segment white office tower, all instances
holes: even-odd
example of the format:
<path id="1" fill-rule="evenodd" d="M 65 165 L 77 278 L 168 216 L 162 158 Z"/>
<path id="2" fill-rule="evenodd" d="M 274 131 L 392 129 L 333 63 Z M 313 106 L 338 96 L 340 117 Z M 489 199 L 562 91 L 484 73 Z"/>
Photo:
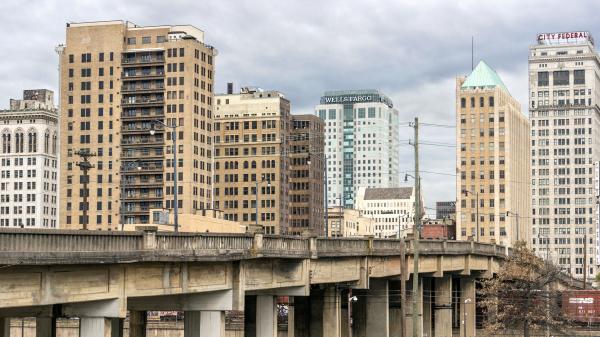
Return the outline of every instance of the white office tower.
<path id="1" fill-rule="evenodd" d="M 0 110 L 0 134 L 2 145 L 0 153 L 0 227 L 23 228 L 58 228 L 57 219 L 57 188 L 58 162 L 57 152 L 58 142 L 57 131 L 58 115 L 53 103 L 53 91 L 41 89 L 39 90 L 25 90 L 22 100 L 10 100 L 10 110 Z"/>
<path id="2" fill-rule="evenodd" d="M 532 245 L 540 257 L 551 259 L 577 278 L 593 278 L 597 272 L 598 250 L 598 210 L 597 206 L 598 186 L 597 163 L 600 151 L 599 81 L 600 75 L 600 59 L 589 32 L 539 33 L 536 45 L 530 46 L 529 63 L 529 105 L 532 134 L 532 204 L 533 228 L 531 237 Z"/>
<path id="3" fill-rule="evenodd" d="M 348 208 L 355 208 L 355 197 L 360 187 L 382 188 L 397 187 L 399 183 L 399 138 L 398 112 L 389 98 L 377 90 L 346 90 L 344 91 L 327 91 L 321 98 L 320 104 L 316 106 L 315 113 L 325 121 L 325 155 L 327 159 L 327 189 L 326 194 L 328 207 L 341 206 Z"/>

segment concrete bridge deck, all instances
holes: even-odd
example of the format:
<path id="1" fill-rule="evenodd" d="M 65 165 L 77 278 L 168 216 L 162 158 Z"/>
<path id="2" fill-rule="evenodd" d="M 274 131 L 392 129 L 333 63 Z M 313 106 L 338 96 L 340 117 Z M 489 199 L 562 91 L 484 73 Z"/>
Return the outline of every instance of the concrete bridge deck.
<path id="1" fill-rule="evenodd" d="M 137 232 L 115 232 L 0 229 L 0 317 L 37 317 L 41 327 L 38 336 L 47 337 L 41 332 L 59 317 L 80 317 L 80 333 L 82 337 L 106 336 L 107 331 L 123 331 L 119 326 L 128 313 L 133 325 L 130 336 L 139 337 L 136 326 L 144 326 L 142 313 L 148 310 L 185 310 L 186 336 L 224 336 L 224 310 L 243 310 L 246 314 L 246 336 L 275 336 L 277 323 L 275 296 L 292 296 L 296 310 L 292 327 L 296 336 L 340 337 L 344 322 L 342 294 L 363 292 L 366 302 L 361 302 L 354 313 L 356 337 L 370 331 L 369 336 L 391 336 L 401 329 L 412 331 L 412 320 L 402 318 L 410 316 L 411 306 L 396 310 L 388 305 L 391 297 L 397 301 L 401 292 L 399 280 L 412 279 L 413 251 L 410 241 L 364 238 L 344 238 L 334 239 L 235 234 L 191 233 L 163 233 L 150 228 Z M 419 241 L 419 289 L 411 290 L 411 282 L 407 282 L 405 301 L 418 295 L 419 319 L 416 323 L 425 335 L 444 337 L 452 328 L 453 317 L 466 317 L 466 337 L 475 334 L 475 279 L 493 276 L 511 250 L 498 245 L 459 241 Z M 472 305 L 456 305 L 450 295 L 459 288 L 461 301 L 473 298 Z M 7 337 L 2 332 L 4 320 L 0 319 L 0 337 Z M 423 296 L 434 292 L 437 297 Z"/>

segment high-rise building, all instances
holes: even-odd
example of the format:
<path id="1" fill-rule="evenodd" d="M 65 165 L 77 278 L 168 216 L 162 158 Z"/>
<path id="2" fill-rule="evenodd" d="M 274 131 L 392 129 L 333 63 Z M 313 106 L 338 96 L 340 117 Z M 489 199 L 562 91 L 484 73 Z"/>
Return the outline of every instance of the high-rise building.
<path id="1" fill-rule="evenodd" d="M 353 208 L 355 204 L 355 197 L 360 187 L 376 187 L 380 188 L 397 187 L 399 183 L 399 115 L 392 102 L 388 97 L 376 90 L 346 90 L 344 91 L 327 91 L 321 98 L 320 104 L 316 106 L 315 112 L 325 123 L 325 152 L 327 159 L 327 206 L 332 207 L 341 205 L 347 208 Z"/>
<path id="2" fill-rule="evenodd" d="M 287 234 L 298 235 L 307 232 L 321 236 L 325 234 L 324 227 L 324 123 L 319 117 L 312 115 L 291 115 L 292 121 L 291 127 L 290 148 L 290 184 L 289 188 L 290 194 L 290 223 Z"/>
<path id="3" fill-rule="evenodd" d="M 587 266 L 587 277 L 593 277 L 597 271 L 597 257 L 599 218 L 597 205 L 598 183 L 597 163 L 600 158 L 600 111 L 598 106 L 600 91 L 598 80 L 600 76 L 600 59 L 591 36 L 588 32 L 570 32 L 566 33 L 546 33 L 538 35 L 537 43 L 530 47 L 529 60 L 529 105 L 532 134 L 531 144 L 532 162 L 532 206 L 533 228 L 530 242 L 539 255 L 550 259 L 577 277 L 582 277 Z"/>
<path id="4" fill-rule="evenodd" d="M 57 217 L 58 200 L 57 196 L 58 170 L 58 115 L 53 102 L 53 92 L 45 89 L 24 91 L 22 100 L 10 100 L 10 110 L 0 110 L 2 150 L 0 154 L 0 227 L 43 228 L 58 228 Z"/>
<path id="5" fill-rule="evenodd" d="M 457 236 L 459 240 L 471 239 L 483 242 L 494 242 L 499 244 L 510 245 L 517 241 L 529 242 L 531 217 L 530 212 L 530 157 L 529 152 L 530 130 L 528 120 L 521 112 L 520 104 L 513 98 L 496 72 L 481 60 L 468 77 L 457 77 L 456 86 L 456 106 L 457 144 L 457 184 L 456 199 L 459 204 L 456 208 Z"/>
<path id="6" fill-rule="evenodd" d="M 268 234 L 286 233 L 289 222 L 290 191 L 289 186 L 290 162 L 290 132 L 291 128 L 290 103 L 279 91 L 265 91 L 255 88 L 242 88 L 239 94 L 233 94 L 230 86 L 227 94 L 215 95 L 216 102 L 214 114 L 214 167 L 214 208 L 224 210 L 224 219 L 238 221 L 249 228 L 256 224 Z"/>
<path id="7" fill-rule="evenodd" d="M 454 219 L 456 214 L 455 215 L 456 209 L 456 202 L 454 201 L 439 201 L 437 202 L 436 203 L 436 219 L 450 219 L 450 218 Z"/>
<path id="8" fill-rule="evenodd" d="M 179 213 L 193 213 L 197 210 L 209 208 L 211 202 L 212 112 L 213 82 L 215 49 L 204 43 L 204 32 L 192 26 L 158 26 L 142 27 L 123 20 L 85 23 L 68 23 L 66 30 L 66 45 L 60 56 L 61 159 L 60 222 L 66 228 L 82 228 L 110 230 L 119 228 L 121 223 L 149 223 L 149 209 L 174 209 L 174 192 L 178 194 Z M 77 164 L 80 160 L 75 151 L 95 153 L 90 162 L 95 166 L 89 172 L 89 182 L 87 192 L 83 187 L 84 176 Z M 176 127 L 177 148 L 174 149 L 171 128 L 165 128 L 161 123 Z M 94 217 L 86 218 L 82 212 L 87 209 Z M 172 188 L 174 178 L 178 180 L 177 192 Z M 177 152 L 177 164 L 172 161 L 173 151 Z M 177 178 L 173 173 L 173 164 L 177 166 Z M 89 195 L 87 204 L 83 197 Z"/>
<path id="9" fill-rule="evenodd" d="M 405 238 L 410 230 L 411 233 L 414 225 L 415 198 L 414 187 L 382 188 L 369 188 L 361 187 L 358 192 L 356 199 L 356 209 L 360 211 L 363 217 L 374 219 L 374 236 L 380 238 L 397 238 L 398 236 Z"/>

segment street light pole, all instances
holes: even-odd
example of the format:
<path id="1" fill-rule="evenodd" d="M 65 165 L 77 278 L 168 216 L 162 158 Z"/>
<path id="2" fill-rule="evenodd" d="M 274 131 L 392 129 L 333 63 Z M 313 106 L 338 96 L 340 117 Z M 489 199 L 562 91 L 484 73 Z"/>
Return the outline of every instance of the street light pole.
<path id="1" fill-rule="evenodd" d="M 174 207 L 173 205 L 174 213 L 174 231 L 177 232 L 179 231 L 178 218 L 178 189 L 177 182 L 178 178 L 177 173 L 177 136 L 176 132 L 177 126 L 175 124 L 171 126 L 159 120 L 154 120 L 152 123 L 152 128 L 149 133 L 154 136 L 155 132 L 154 128 L 155 124 L 159 124 L 172 130 L 172 138 L 173 144 L 172 148 L 173 156 L 173 183 Z"/>

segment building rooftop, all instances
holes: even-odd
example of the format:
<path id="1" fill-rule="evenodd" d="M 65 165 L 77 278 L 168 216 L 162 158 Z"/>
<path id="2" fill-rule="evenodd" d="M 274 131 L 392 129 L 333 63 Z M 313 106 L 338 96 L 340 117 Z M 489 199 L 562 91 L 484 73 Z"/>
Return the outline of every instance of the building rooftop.
<path id="1" fill-rule="evenodd" d="M 463 83 L 460 89 L 479 88 L 493 88 L 498 86 L 505 90 L 508 94 L 509 91 L 495 70 L 490 67 L 486 62 L 482 60 L 477 65 L 475 68 Z"/>
<path id="2" fill-rule="evenodd" d="M 366 188 L 365 191 L 364 200 L 384 200 L 405 199 L 409 199 L 412 195 L 413 187 L 400 187 L 398 188 Z"/>
<path id="3" fill-rule="evenodd" d="M 359 90 L 347 90 L 325 91 L 320 101 L 320 104 L 333 104 L 356 103 L 379 102 L 386 104 L 388 107 L 392 108 L 393 104 L 392 100 L 378 90 L 372 89 L 361 89 Z"/>

